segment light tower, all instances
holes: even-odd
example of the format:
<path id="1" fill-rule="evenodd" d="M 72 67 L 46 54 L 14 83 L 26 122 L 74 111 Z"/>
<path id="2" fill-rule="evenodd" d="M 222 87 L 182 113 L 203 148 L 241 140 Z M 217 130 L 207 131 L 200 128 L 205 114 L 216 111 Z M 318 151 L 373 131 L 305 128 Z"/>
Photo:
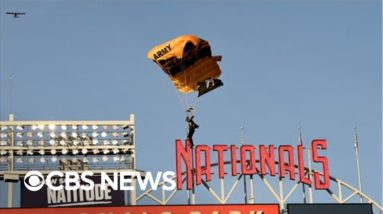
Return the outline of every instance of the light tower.
<path id="1" fill-rule="evenodd" d="M 8 182 L 8 207 L 13 207 L 13 183 L 21 181 L 27 172 L 33 170 L 39 171 L 44 175 L 54 171 L 75 171 L 80 173 L 84 171 L 91 171 L 98 176 L 101 172 L 112 173 L 116 171 L 136 171 L 135 132 L 135 126 L 134 115 L 131 114 L 129 120 L 107 121 L 17 121 L 11 113 L 9 121 L 0 121 L 0 178 L 3 178 L 5 182 Z M 124 199 L 130 204 L 135 204 L 136 199 L 135 192 L 131 191 L 128 198 Z"/>

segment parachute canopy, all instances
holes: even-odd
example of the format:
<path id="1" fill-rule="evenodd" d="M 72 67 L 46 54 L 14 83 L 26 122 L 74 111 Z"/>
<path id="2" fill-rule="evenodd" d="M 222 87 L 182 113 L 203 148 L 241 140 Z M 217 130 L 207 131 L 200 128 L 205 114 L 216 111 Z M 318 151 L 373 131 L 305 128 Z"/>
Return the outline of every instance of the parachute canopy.
<path id="1" fill-rule="evenodd" d="M 222 56 L 212 56 L 210 46 L 208 42 L 202 39 L 192 35 L 183 35 L 155 47 L 151 49 L 147 55 L 148 58 L 152 60 L 161 67 L 163 71 L 167 74 L 179 92 L 188 93 L 198 91 L 200 96 L 218 87 L 223 85 L 222 81 L 217 78 L 221 75 L 221 71 L 217 62 L 222 60 Z"/>

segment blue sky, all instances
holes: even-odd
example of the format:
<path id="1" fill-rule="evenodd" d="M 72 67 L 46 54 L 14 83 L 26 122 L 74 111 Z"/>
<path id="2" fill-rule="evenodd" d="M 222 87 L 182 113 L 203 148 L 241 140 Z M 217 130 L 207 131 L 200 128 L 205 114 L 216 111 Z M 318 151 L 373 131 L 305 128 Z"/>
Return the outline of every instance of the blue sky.
<path id="1" fill-rule="evenodd" d="M 382 154 L 381 115 L 382 105 L 381 2 L 375 1 L 172 1 L 50 1 L 46 0 L 18 1 L 0 0 L 0 119 L 6 120 L 10 111 L 14 112 L 16 120 L 128 120 L 130 112 L 135 114 L 137 125 L 137 167 L 149 171 L 174 170 L 174 140 L 185 136 L 184 110 L 173 86 L 164 73 L 152 62 L 146 58 L 146 53 L 154 46 L 182 34 L 194 34 L 209 41 L 214 54 L 223 56 L 221 67 L 224 86 L 198 99 L 196 121 L 200 126 L 195 135 L 195 142 L 201 144 L 239 144 L 240 127 L 245 126 L 246 144 L 295 144 L 297 140 L 297 128 L 302 127 L 305 145 L 315 138 L 327 138 L 329 148 L 325 153 L 330 159 L 330 174 L 357 187 L 353 142 L 353 127 L 358 126 L 364 192 L 376 200 L 380 201 L 382 190 Z M 5 15 L 5 11 L 26 11 L 27 15 L 17 19 Z M 8 79 L 9 74 L 14 77 L 12 97 Z"/>

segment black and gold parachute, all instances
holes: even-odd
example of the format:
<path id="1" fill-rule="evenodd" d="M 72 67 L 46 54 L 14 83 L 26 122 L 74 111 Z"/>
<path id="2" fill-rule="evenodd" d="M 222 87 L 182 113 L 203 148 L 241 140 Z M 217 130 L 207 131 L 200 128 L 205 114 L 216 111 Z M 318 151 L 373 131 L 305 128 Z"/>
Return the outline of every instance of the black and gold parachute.
<path id="1" fill-rule="evenodd" d="M 161 67 L 163 71 L 167 74 L 179 92 L 188 93 L 198 91 L 198 96 L 200 96 L 223 85 L 223 82 L 218 78 L 221 73 L 218 63 L 223 58 L 220 56 L 212 56 L 210 44 L 207 41 L 192 35 L 183 35 L 155 47 L 151 49 L 147 55 L 148 58 L 152 60 Z"/>

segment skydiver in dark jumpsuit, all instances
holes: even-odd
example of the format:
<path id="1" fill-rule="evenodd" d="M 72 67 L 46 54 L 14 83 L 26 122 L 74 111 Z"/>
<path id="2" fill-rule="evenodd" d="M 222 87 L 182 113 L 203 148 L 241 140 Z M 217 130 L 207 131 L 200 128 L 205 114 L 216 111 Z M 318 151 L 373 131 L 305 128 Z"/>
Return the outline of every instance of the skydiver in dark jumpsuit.
<path id="1" fill-rule="evenodd" d="M 193 148 L 194 145 L 193 140 L 193 136 L 196 128 L 197 129 L 200 127 L 194 122 L 193 118 L 194 120 L 194 116 L 193 114 L 186 116 L 186 121 L 188 125 L 188 130 L 187 139 L 189 140 L 191 148 Z M 191 108 L 190 108 L 186 111 L 190 113 L 194 110 Z"/>

